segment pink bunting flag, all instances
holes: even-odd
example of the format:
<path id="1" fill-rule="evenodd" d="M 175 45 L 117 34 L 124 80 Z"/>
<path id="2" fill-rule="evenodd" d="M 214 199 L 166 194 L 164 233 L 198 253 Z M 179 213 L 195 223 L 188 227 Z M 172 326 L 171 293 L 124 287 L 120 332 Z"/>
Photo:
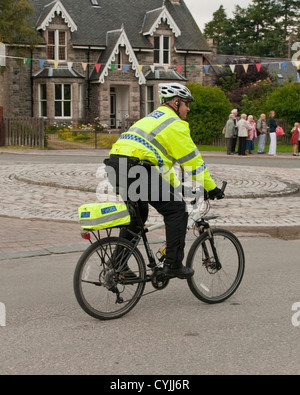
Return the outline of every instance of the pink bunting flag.
<path id="1" fill-rule="evenodd" d="M 97 63 L 96 62 L 95 66 L 96 71 L 98 74 L 101 67 L 101 64 Z"/>
<path id="2" fill-rule="evenodd" d="M 180 74 L 182 69 L 182 66 L 181 65 L 177 65 L 176 68 L 178 73 Z"/>
<path id="3" fill-rule="evenodd" d="M 261 67 L 261 63 L 256 63 L 256 67 L 258 72 L 260 72 Z"/>

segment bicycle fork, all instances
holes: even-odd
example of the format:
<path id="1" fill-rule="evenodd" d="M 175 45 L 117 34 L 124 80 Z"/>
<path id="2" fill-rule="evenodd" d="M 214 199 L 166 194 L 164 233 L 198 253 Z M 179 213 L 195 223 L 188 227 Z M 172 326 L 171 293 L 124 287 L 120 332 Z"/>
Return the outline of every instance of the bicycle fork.
<path id="1" fill-rule="evenodd" d="M 210 227 L 209 226 L 206 230 L 211 248 L 212 252 L 213 252 L 214 262 L 211 262 L 211 258 L 209 254 L 209 250 L 208 249 L 205 241 L 204 241 L 202 246 L 205 258 L 204 265 L 205 265 L 207 269 L 212 269 L 218 271 L 222 269 L 222 266 L 218 256 L 217 250 L 215 245 L 213 233 Z"/>

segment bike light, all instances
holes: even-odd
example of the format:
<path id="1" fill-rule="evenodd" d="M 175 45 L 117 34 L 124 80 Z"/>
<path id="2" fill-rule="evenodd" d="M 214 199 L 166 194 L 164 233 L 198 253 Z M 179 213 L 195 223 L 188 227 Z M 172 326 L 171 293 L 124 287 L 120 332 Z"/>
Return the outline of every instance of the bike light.
<path id="1" fill-rule="evenodd" d="M 81 232 L 81 237 L 86 240 L 90 240 L 90 233 L 88 232 Z"/>

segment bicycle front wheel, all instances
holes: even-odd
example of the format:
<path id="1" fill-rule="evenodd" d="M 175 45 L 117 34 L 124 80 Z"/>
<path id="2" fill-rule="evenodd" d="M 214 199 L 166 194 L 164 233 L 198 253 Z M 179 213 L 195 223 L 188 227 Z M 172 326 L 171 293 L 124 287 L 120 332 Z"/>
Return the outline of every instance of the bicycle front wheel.
<path id="1" fill-rule="evenodd" d="M 129 241 L 116 237 L 109 237 L 95 242 L 83 253 L 78 262 L 74 274 L 73 285 L 76 298 L 82 309 L 88 314 L 96 319 L 105 320 L 120 318 L 127 313 L 136 305 L 143 293 L 145 287 L 146 269 L 144 260 L 139 250 L 132 245 Z"/>
<path id="2" fill-rule="evenodd" d="M 212 229 L 212 239 L 210 239 L 209 234 L 206 232 L 199 236 L 192 245 L 187 257 L 186 266 L 194 269 L 194 276 L 187 281 L 190 289 L 197 298 L 206 303 L 212 304 L 222 302 L 232 296 L 239 286 L 243 277 L 245 265 L 245 258 L 243 248 L 237 237 L 232 233 L 224 229 Z M 214 251 L 212 245 L 216 246 Z"/>

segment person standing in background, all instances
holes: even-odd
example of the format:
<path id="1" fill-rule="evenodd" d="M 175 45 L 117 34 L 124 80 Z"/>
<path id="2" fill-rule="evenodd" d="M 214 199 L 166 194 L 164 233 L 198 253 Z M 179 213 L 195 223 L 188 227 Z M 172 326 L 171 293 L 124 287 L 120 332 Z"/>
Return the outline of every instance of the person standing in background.
<path id="1" fill-rule="evenodd" d="M 275 118 L 275 111 L 273 110 L 271 110 L 269 114 L 269 122 L 268 120 L 269 127 L 270 143 L 268 155 L 272 156 L 276 156 L 277 144 L 277 137 L 276 132 L 277 124 Z"/>
<path id="2" fill-rule="evenodd" d="M 293 156 L 299 156 L 300 148 L 300 123 L 296 122 L 294 125 L 294 127 L 292 130 L 292 134 L 290 142 L 293 146 Z M 298 147 L 298 154 L 297 151 L 297 145 Z"/>
<path id="3" fill-rule="evenodd" d="M 248 122 L 250 126 L 250 128 L 248 132 L 248 136 L 246 139 L 246 149 L 250 155 L 251 154 L 254 149 L 254 139 L 257 138 L 256 125 L 256 124 L 252 115 L 249 115 L 248 118 Z"/>
<path id="4" fill-rule="evenodd" d="M 268 128 L 268 127 L 265 114 L 261 114 L 259 120 L 258 118 L 256 129 L 257 129 L 258 139 L 258 148 L 257 153 L 260 154 L 265 154 L 264 150 L 265 148 L 266 139 Z"/>
<path id="5" fill-rule="evenodd" d="M 225 132 L 225 137 L 227 149 L 227 155 L 233 155 L 232 148 L 232 139 L 234 135 L 235 129 L 234 119 L 235 117 L 233 113 L 231 113 L 227 122 L 226 121 Z"/>
<path id="6" fill-rule="evenodd" d="M 234 132 L 232 139 L 232 146 L 231 151 L 233 154 L 238 153 L 234 150 L 236 150 L 236 146 L 238 137 L 238 128 L 237 124 L 239 119 L 237 115 L 238 115 L 238 111 L 237 109 L 233 109 L 231 113 L 232 114 L 234 115 L 234 119 L 233 117 L 235 127 Z"/>
<path id="7" fill-rule="evenodd" d="M 241 118 L 238 122 L 238 135 L 239 139 L 238 154 L 240 156 L 245 156 L 247 155 L 245 151 L 246 149 L 246 139 L 247 139 L 250 127 L 250 126 L 247 120 L 247 115 L 242 113 Z"/>

